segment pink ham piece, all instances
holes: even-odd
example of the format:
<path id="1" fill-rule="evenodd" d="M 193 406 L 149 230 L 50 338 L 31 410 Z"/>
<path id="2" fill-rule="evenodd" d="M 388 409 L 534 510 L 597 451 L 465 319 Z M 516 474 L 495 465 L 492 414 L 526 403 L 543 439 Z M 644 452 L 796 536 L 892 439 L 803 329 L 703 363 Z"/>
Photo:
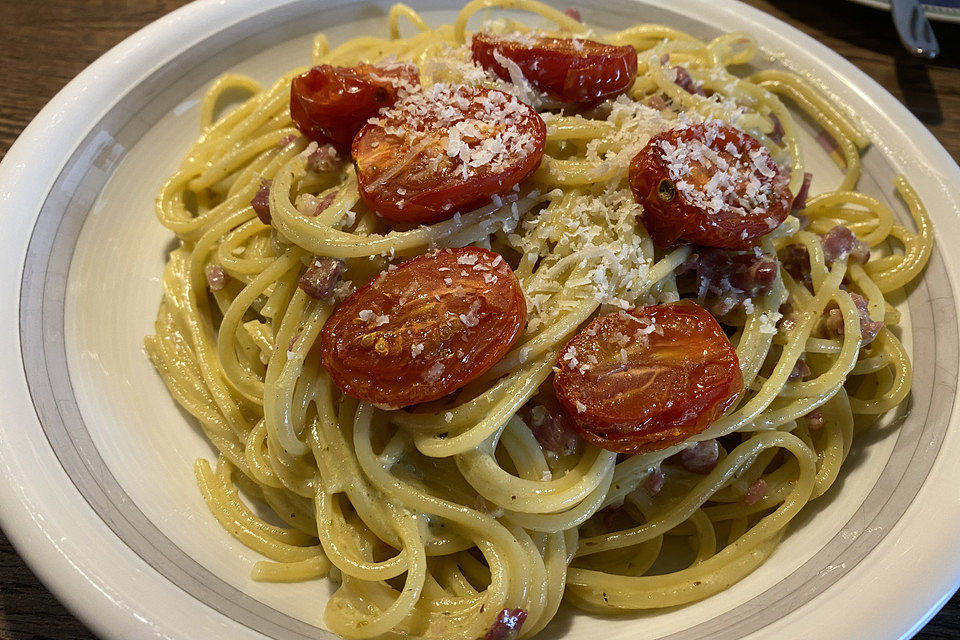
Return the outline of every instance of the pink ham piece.
<path id="1" fill-rule="evenodd" d="M 527 611 L 517 608 L 504 608 L 498 615 L 494 623 L 485 636 L 485 640 L 515 640 L 519 636 L 520 630 L 527 616 Z"/>
<path id="2" fill-rule="evenodd" d="M 298 201 L 297 210 L 306 217 L 315 217 L 319 215 L 331 205 L 338 194 L 338 191 L 331 191 L 319 200 L 311 195 L 302 195 Z"/>
<path id="3" fill-rule="evenodd" d="M 617 517 L 624 504 L 625 500 L 621 496 L 621 498 L 598 512 L 603 530 L 607 532 L 614 530 Z"/>
<path id="4" fill-rule="evenodd" d="M 338 279 L 344 267 L 344 262 L 338 259 L 326 258 L 315 258 L 299 281 L 299 287 L 312 297 L 321 300 L 329 299 L 332 294 Z"/>
<path id="5" fill-rule="evenodd" d="M 271 180 L 262 179 L 261 186 L 253 198 L 250 203 L 258 218 L 265 224 L 271 224 L 271 217 L 269 201 L 270 194 Z"/>
<path id="6" fill-rule="evenodd" d="M 786 333 L 792 330 L 796 325 L 796 320 L 795 311 L 792 302 L 792 298 L 787 298 L 789 299 L 780 306 L 779 311 L 783 317 L 778 326 L 779 331 L 782 333 Z"/>
<path id="7" fill-rule="evenodd" d="M 735 252 L 719 249 L 703 248 L 698 250 L 699 257 L 697 271 L 702 284 L 706 280 L 714 292 L 722 294 L 728 293 L 731 287 L 747 297 L 769 294 L 778 272 L 777 261 L 774 256 L 765 254 L 758 256 L 752 252 Z M 724 278 L 729 282 L 729 287 L 723 287 Z"/>
<path id="8" fill-rule="evenodd" d="M 661 491 L 665 480 L 665 476 L 660 470 L 655 470 L 647 477 L 644 483 L 644 486 L 651 495 L 655 495 Z"/>
<path id="9" fill-rule="evenodd" d="M 329 208 L 338 194 L 339 193 L 335 191 L 331 191 L 319 201 L 315 210 L 313 214 L 314 217 L 319 215 L 328 208 Z"/>
<path id="10" fill-rule="evenodd" d="M 218 291 L 223 290 L 229 280 L 229 277 L 219 265 L 211 265 L 205 271 L 205 273 L 209 288 L 212 291 Z"/>
<path id="11" fill-rule="evenodd" d="M 792 244 L 782 248 L 780 257 L 783 267 L 798 283 L 805 284 L 811 287 L 812 281 L 808 249 L 804 246 L 799 244 Z"/>
<path id="12" fill-rule="evenodd" d="M 576 451 L 578 437 L 569 418 L 558 406 L 555 411 L 548 407 L 540 405 L 531 409 L 523 409 L 523 416 L 530 428 L 535 438 L 544 450 L 553 452 L 563 456 Z"/>
<path id="13" fill-rule="evenodd" d="M 674 75 L 674 83 L 689 93 L 695 95 L 706 96 L 705 92 L 702 88 L 690 75 L 688 71 L 684 67 L 677 65 L 672 68 Z"/>
<path id="14" fill-rule="evenodd" d="M 731 284 L 750 296 L 761 295 L 766 295 L 770 292 L 778 274 L 778 266 L 775 256 L 764 254 L 747 261 L 740 259 L 732 260 L 735 266 L 730 275 L 731 279 Z"/>
<path id="15" fill-rule="evenodd" d="M 306 168 L 311 171 L 319 173 L 327 172 L 339 168 L 341 162 L 336 149 L 332 144 L 326 144 L 317 148 L 307 159 L 306 164 Z"/>
<path id="16" fill-rule="evenodd" d="M 688 471 L 698 474 L 706 474 L 713 470 L 717 463 L 719 458 L 719 443 L 715 438 L 710 440 L 702 441 L 674 456 L 682 467 Z"/>
<path id="17" fill-rule="evenodd" d="M 656 110 L 661 111 L 667 109 L 669 105 L 663 95 L 658 93 L 650 96 L 647 100 L 647 105 Z"/>
<path id="18" fill-rule="evenodd" d="M 884 325 L 884 321 L 874 321 L 870 318 L 868 310 L 868 301 L 857 293 L 851 293 L 850 295 L 858 311 L 860 323 L 861 341 L 861 346 L 865 346 L 874 340 Z M 836 308 L 832 308 L 825 317 L 825 325 L 829 333 L 839 337 L 844 335 L 844 326 L 842 313 Z"/>
<path id="19" fill-rule="evenodd" d="M 782 142 L 785 132 L 782 123 L 776 114 L 770 112 L 770 118 L 773 124 L 773 129 L 769 137 L 774 143 L 780 145 Z M 810 174 L 805 174 L 805 179 Z"/>
<path id="20" fill-rule="evenodd" d="M 830 265 L 835 261 L 848 256 L 851 261 L 863 264 L 870 260 L 870 246 L 861 241 L 846 227 L 839 225 L 832 228 L 821 240 L 825 262 Z M 812 282 L 809 254 L 805 246 L 798 244 L 792 244 L 782 248 L 780 256 L 784 269 L 798 282 L 810 286 Z"/>
<path id="21" fill-rule="evenodd" d="M 825 422 L 821 408 L 816 408 L 808 413 L 804 416 L 808 429 L 812 431 L 816 431 L 824 426 Z"/>
<path id="22" fill-rule="evenodd" d="M 802 355 L 797 361 L 793 369 L 788 377 L 788 381 L 793 381 L 800 380 L 811 374 L 811 370 L 806 362 L 804 357 Z"/>
<path id="23" fill-rule="evenodd" d="M 825 261 L 829 264 L 849 256 L 851 261 L 863 264 L 869 260 L 870 254 L 870 249 L 868 245 L 857 238 L 855 234 L 846 227 L 838 224 L 822 237 L 822 243 Z"/>
<path id="24" fill-rule="evenodd" d="M 754 504 L 761 500 L 765 496 L 767 489 L 767 485 L 764 479 L 761 478 L 751 483 L 742 497 L 741 501 L 744 505 L 749 506 Z"/>
<path id="25" fill-rule="evenodd" d="M 791 209 L 795 212 L 806 208 L 807 201 L 809 194 L 812 178 L 812 174 L 808 172 L 805 172 L 801 186 L 793 201 Z"/>
<path id="26" fill-rule="evenodd" d="M 580 13 L 578 9 L 574 8 L 569 8 L 564 11 L 565 15 L 577 21 L 582 23 L 582 18 Z"/>
<path id="27" fill-rule="evenodd" d="M 757 255 L 753 252 L 737 252 L 711 248 L 700 248 L 685 263 L 679 273 L 694 268 L 697 272 L 699 295 L 703 300 L 703 304 L 715 315 L 722 316 L 755 296 L 769 294 L 778 274 L 778 265 L 775 256 L 765 254 Z"/>
<path id="28" fill-rule="evenodd" d="M 829 154 L 836 150 L 839 146 L 835 138 L 826 130 L 822 130 L 816 138 L 817 143 Z"/>

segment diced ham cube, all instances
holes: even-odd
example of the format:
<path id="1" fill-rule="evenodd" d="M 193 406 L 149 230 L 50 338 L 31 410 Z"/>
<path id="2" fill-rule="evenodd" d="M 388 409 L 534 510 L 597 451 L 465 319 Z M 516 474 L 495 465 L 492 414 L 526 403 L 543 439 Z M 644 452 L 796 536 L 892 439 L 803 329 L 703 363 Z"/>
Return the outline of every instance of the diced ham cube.
<path id="1" fill-rule="evenodd" d="M 749 506 L 755 504 L 765 496 L 767 489 L 767 485 L 764 479 L 761 478 L 751 483 L 742 497 L 741 501 L 744 505 Z"/>
<path id="2" fill-rule="evenodd" d="M 782 123 L 776 114 L 771 113 L 770 118 L 773 123 L 773 129 L 769 137 L 776 144 L 781 144 L 785 133 Z M 812 175 L 808 173 L 805 173 L 805 179 L 809 188 L 809 182 L 806 177 Z"/>
<path id="3" fill-rule="evenodd" d="M 884 325 L 884 321 L 875 321 L 870 318 L 868 310 L 868 301 L 857 293 L 850 293 L 859 315 L 861 338 L 861 346 L 865 346 L 874 340 Z M 844 326 L 842 314 L 838 308 L 833 308 L 826 314 L 825 325 L 829 333 L 838 337 L 844 335 Z"/>
<path id="4" fill-rule="evenodd" d="M 715 315 L 722 316 L 741 305 L 748 306 L 748 301 L 757 296 L 768 295 L 778 275 L 778 263 L 775 256 L 765 254 L 757 255 L 753 252 L 737 252 L 711 248 L 699 248 L 677 271 L 681 274 L 691 269 L 696 269 L 698 280 L 699 294 L 702 304 Z"/>
<path id="5" fill-rule="evenodd" d="M 320 199 L 308 194 L 303 195 L 298 199 L 297 206 L 298 211 L 305 216 L 310 217 L 315 217 L 319 215 L 328 208 L 332 204 L 338 193 L 337 191 L 331 191 Z"/>
<path id="6" fill-rule="evenodd" d="M 791 208 L 793 212 L 799 211 L 805 209 L 812 179 L 812 174 L 808 172 L 805 172 L 801 186 L 793 201 Z"/>
<path id="7" fill-rule="evenodd" d="M 812 279 L 809 255 L 808 251 L 804 245 L 798 244 L 791 244 L 781 249 L 781 261 L 784 268 L 797 282 L 801 284 L 812 285 Z"/>
<path id="8" fill-rule="evenodd" d="M 271 217 L 269 201 L 270 193 L 270 189 L 272 181 L 267 179 L 261 180 L 261 186 L 253 198 L 250 203 L 258 218 L 265 224 L 271 224 Z"/>
<path id="9" fill-rule="evenodd" d="M 816 137 L 816 141 L 828 154 L 840 148 L 835 138 L 826 130 L 822 130 Z"/>
<path id="10" fill-rule="evenodd" d="M 332 295 L 338 279 L 344 267 L 344 262 L 338 259 L 326 258 L 315 258 L 314 261 L 299 280 L 299 287 L 314 299 L 326 300 Z"/>
<path id="11" fill-rule="evenodd" d="M 700 85 L 694 80 L 685 67 L 678 65 L 672 68 L 674 75 L 674 83 L 686 91 L 691 94 L 705 96 L 706 94 Z"/>
<path id="12" fill-rule="evenodd" d="M 569 418 L 559 406 L 551 406 L 537 405 L 532 407 L 526 407 L 522 410 L 522 414 L 537 441 L 544 450 L 563 455 L 570 454 L 576 450 L 578 437 Z"/>
<path id="13" fill-rule="evenodd" d="M 719 443 L 715 438 L 710 440 L 702 441 L 674 456 L 682 467 L 688 471 L 699 474 L 706 474 L 713 470 L 717 463 L 719 458 Z"/>
<path id="14" fill-rule="evenodd" d="M 647 100 L 647 105 L 656 110 L 661 111 L 665 110 L 669 105 L 662 93 L 658 93 L 650 96 Z"/>
<path id="15" fill-rule="evenodd" d="M 223 289 L 229 280 L 229 277 L 220 266 L 216 265 L 208 266 L 205 272 L 206 278 L 208 282 L 209 289 L 212 291 L 219 291 Z"/>
<path id="16" fill-rule="evenodd" d="M 603 530 L 607 532 L 614 531 L 616 519 L 625 502 L 623 497 L 617 500 L 598 512 Z"/>
<path id="17" fill-rule="evenodd" d="M 321 173 L 333 170 L 339 168 L 340 164 L 340 159 L 335 147 L 329 143 L 318 147 L 316 151 L 309 155 L 306 162 L 306 168 L 311 171 Z"/>
<path id="18" fill-rule="evenodd" d="M 815 431 L 823 427 L 825 423 L 823 414 L 820 408 L 816 408 L 808 413 L 804 416 L 808 429 L 812 431 Z"/>
<path id="19" fill-rule="evenodd" d="M 870 258 L 870 249 L 868 245 L 857 238 L 855 234 L 846 227 L 838 224 L 822 237 L 822 243 L 825 261 L 829 264 L 849 256 L 851 261 L 863 264 Z"/>
<path id="20" fill-rule="evenodd" d="M 665 476 L 661 471 L 655 470 L 647 477 L 644 483 L 644 486 L 651 495 L 655 495 L 661 491 L 664 484 Z"/>
<path id="21" fill-rule="evenodd" d="M 788 377 L 788 381 L 793 381 L 800 380 L 811 374 L 811 370 L 802 355 L 797 361 L 793 369 Z"/>
<path id="22" fill-rule="evenodd" d="M 789 333 L 796 325 L 797 320 L 792 302 L 792 298 L 788 298 L 788 300 L 781 305 L 778 311 L 783 316 L 778 326 L 778 331 L 781 333 Z"/>
<path id="23" fill-rule="evenodd" d="M 485 636 L 485 640 L 514 640 L 519 636 L 520 630 L 527 616 L 527 611 L 517 608 L 504 608 L 498 615 L 494 623 Z"/>

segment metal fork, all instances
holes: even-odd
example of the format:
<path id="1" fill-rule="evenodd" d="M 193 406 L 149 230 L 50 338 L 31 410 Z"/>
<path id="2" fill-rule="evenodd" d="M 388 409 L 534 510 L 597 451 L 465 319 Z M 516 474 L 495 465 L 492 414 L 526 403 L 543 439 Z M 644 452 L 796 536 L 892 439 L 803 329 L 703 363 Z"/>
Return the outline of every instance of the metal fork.
<path id="1" fill-rule="evenodd" d="M 939 54 L 939 45 L 929 21 L 926 17 L 920 4 L 920 0 L 891 0 L 891 11 L 897 32 L 904 47 L 912 54 L 922 58 L 933 59 Z"/>

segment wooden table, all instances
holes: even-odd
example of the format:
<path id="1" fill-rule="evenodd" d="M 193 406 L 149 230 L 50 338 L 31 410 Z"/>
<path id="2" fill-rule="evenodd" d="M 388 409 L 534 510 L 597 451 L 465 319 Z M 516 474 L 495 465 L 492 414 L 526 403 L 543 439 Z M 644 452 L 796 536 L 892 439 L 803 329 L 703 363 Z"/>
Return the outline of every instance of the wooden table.
<path id="1" fill-rule="evenodd" d="M 47 101 L 80 71 L 115 44 L 138 29 L 183 4 L 186 0 L 41 0 L 34 2 L 0 1 L 0 88 L 0 153 L 5 154 L 15 138 Z M 900 46 L 888 14 L 839 0 L 746 0 L 750 3 L 797 27 L 846 57 L 905 103 L 936 136 L 956 160 L 960 161 L 960 25 L 936 24 L 935 28 L 944 52 L 936 62 L 923 62 L 907 55 Z M 53 598 L 36 579 L 0 532 L 0 640 L 55 638 L 59 640 L 90 639 L 94 636 Z M 960 639 L 960 598 L 959 594 L 915 637 L 921 640 Z"/>

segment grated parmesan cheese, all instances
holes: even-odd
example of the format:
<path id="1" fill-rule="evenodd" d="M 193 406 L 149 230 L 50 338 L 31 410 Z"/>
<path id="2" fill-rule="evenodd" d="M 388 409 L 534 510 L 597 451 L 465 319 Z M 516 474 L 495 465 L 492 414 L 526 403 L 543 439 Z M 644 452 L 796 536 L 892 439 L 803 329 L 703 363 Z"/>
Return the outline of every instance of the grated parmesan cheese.
<path id="1" fill-rule="evenodd" d="M 777 311 L 770 311 L 759 316 L 760 324 L 760 332 L 766 334 L 775 334 L 778 332 L 777 327 L 777 322 L 784 316 Z"/>
<path id="2" fill-rule="evenodd" d="M 464 325 L 469 329 L 478 325 L 480 320 L 478 313 L 482 303 L 478 300 L 474 300 L 467 314 L 459 314 L 459 318 Z"/>
<path id="3" fill-rule="evenodd" d="M 431 366 L 422 376 L 426 382 L 432 384 L 438 382 L 441 378 L 445 368 L 444 364 L 438 362 Z"/>
<path id="4" fill-rule="evenodd" d="M 381 326 L 389 323 L 389 316 L 376 314 L 373 310 L 365 309 L 359 312 L 359 316 L 361 320 L 368 324 L 372 322 L 374 326 Z"/>

